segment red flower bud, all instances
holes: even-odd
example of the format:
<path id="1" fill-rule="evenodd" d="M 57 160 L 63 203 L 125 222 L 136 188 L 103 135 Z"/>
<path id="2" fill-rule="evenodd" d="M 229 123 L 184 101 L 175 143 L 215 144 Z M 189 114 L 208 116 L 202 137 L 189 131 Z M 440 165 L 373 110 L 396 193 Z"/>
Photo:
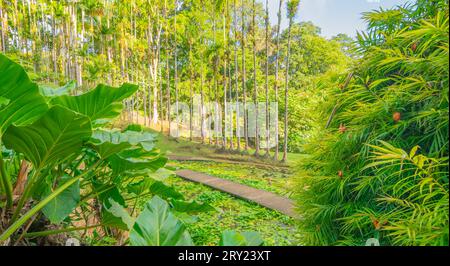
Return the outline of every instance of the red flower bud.
<path id="1" fill-rule="evenodd" d="M 344 133 L 348 130 L 347 129 L 345 125 L 341 123 L 339 127 L 339 131 L 340 133 Z"/>
<path id="2" fill-rule="evenodd" d="M 395 122 L 399 122 L 401 119 L 401 113 L 397 112 L 396 111 L 393 115 L 393 119 Z"/>

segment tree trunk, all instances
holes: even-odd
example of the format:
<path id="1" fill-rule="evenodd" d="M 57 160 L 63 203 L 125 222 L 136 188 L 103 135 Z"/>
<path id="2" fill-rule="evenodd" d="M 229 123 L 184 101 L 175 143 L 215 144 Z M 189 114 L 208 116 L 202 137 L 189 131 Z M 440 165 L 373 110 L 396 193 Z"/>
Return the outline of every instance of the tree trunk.
<path id="1" fill-rule="evenodd" d="M 170 109 L 171 102 L 170 83 L 170 72 L 169 57 L 170 53 L 169 48 L 169 34 L 168 32 L 169 26 L 167 22 L 166 29 L 166 76 L 167 80 L 166 81 L 166 92 L 167 96 L 166 97 L 167 105 L 166 116 L 166 120 L 168 124 L 168 131 L 167 135 L 170 136 L 171 127 L 171 123 L 170 118 L 171 120 Z"/>
<path id="2" fill-rule="evenodd" d="M 232 87 L 233 89 L 231 70 L 231 56 L 230 41 L 232 38 L 230 34 L 231 29 L 229 8 L 228 1 L 226 1 L 226 15 L 228 19 L 226 25 L 226 33 L 228 36 L 228 40 L 226 44 L 226 59 L 229 66 L 227 76 L 228 74 L 228 86 L 229 90 L 228 91 L 229 93 L 228 98 L 231 104 L 232 100 Z M 233 113 L 231 112 L 232 113 L 228 114 L 229 118 L 230 134 L 230 145 L 229 149 L 232 150 L 234 149 L 234 139 L 233 118 Z"/>
<path id="3" fill-rule="evenodd" d="M 236 0 L 234 0 L 233 8 L 234 14 L 234 58 L 235 64 L 234 75 L 235 83 L 236 105 L 236 123 L 237 145 L 237 149 L 240 153 L 241 149 L 240 141 L 241 143 L 240 132 L 240 125 L 239 94 L 239 82 L 238 78 L 239 78 L 238 72 L 239 74 L 238 57 L 238 50 L 237 46 L 238 38 L 237 29 L 238 31 L 237 17 Z"/>
<path id="4" fill-rule="evenodd" d="M 275 100 L 278 105 L 279 99 L 278 91 L 279 81 L 279 66 L 280 44 L 280 39 L 281 17 L 281 12 L 283 1 L 284 0 L 280 0 L 279 3 L 279 8 L 277 16 L 278 16 L 277 30 L 276 41 L 276 52 L 275 73 L 275 82 L 274 86 L 275 94 Z M 279 153 L 279 120 L 278 109 L 275 118 L 275 144 L 274 159 L 278 161 Z"/>
<path id="5" fill-rule="evenodd" d="M 214 108 L 215 108 L 214 112 L 215 116 L 214 126 L 215 138 L 215 144 L 218 148 L 219 144 L 219 128 L 218 124 L 219 120 L 219 116 L 218 89 L 217 78 L 218 58 L 217 51 L 216 49 L 216 54 L 214 58 L 214 68 L 213 72 L 214 78 L 213 76 L 214 81 L 215 99 Z M 213 46 L 216 47 L 216 26 L 215 13 L 214 11 L 213 18 Z"/>
<path id="6" fill-rule="evenodd" d="M 289 72 L 291 41 L 291 29 L 293 21 L 291 17 L 289 22 L 288 37 L 288 49 L 286 61 L 285 88 L 285 105 L 284 126 L 284 138 L 283 155 L 282 162 L 286 163 L 287 161 L 288 136 L 288 100 L 289 78 Z"/>
<path id="7" fill-rule="evenodd" d="M 189 138 L 191 142 L 193 139 L 193 74 L 192 55 L 192 43 L 190 40 L 189 47 L 189 92 L 190 106 L 189 111 L 190 109 L 189 118 Z"/>
<path id="8" fill-rule="evenodd" d="M 253 12 L 252 19 L 253 49 L 253 73 L 254 92 L 255 114 L 255 156 L 259 156 L 260 149 L 259 146 L 259 124 L 258 126 L 259 115 L 258 96 L 257 79 L 256 75 L 257 75 L 256 51 L 256 5 L 255 0 L 253 0 Z"/>
<path id="9" fill-rule="evenodd" d="M 176 136 L 178 136 L 179 126 L 179 113 L 178 82 L 178 60 L 177 39 L 177 10 L 178 2 L 179 1 L 175 0 L 175 5 L 174 26 L 174 77 L 175 97 L 175 101 L 176 107 L 175 105 L 176 119 Z"/>
<path id="10" fill-rule="evenodd" d="M 200 107 L 201 113 L 200 111 L 201 117 L 201 143 L 204 144 L 205 144 L 205 116 L 204 97 L 204 70 L 203 61 L 201 64 L 201 71 L 200 75 L 201 81 L 200 87 L 201 103 L 201 109 Z"/>
<path id="11" fill-rule="evenodd" d="M 265 76 L 265 117 L 266 129 L 265 127 L 266 133 L 265 135 L 266 139 L 266 151 L 265 156 L 268 157 L 270 156 L 270 127 L 269 122 L 270 124 L 269 113 L 269 81 L 268 77 L 269 67 L 269 19 L 268 0 L 266 0 L 266 11 L 265 24 L 266 30 L 265 37 L 266 55 Z"/>
<path id="12" fill-rule="evenodd" d="M 244 136 L 245 144 L 244 149 L 247 153 L 248 149 L 248 115 L 247 111 L 246 78 L 246 66 L 245 51 L 246 51 L 245 47 L 246 43 L 245 36 L 245 15 L 244 0 L 241 0 L 242 22 L 242 37 L 241 41 L 242 57 L 242 89 L 243 93 L 244 123 Z"/>
<path id="13" fill-rule="evenodd" d="M 223 18 L 223 30 L 224 50 L 224 62 L 223 80 L 224 94 L 223 98 L 224 102 L 224 108 L 223 115 L 224 113 L 223 120 L 223 149 L 225 150 L 227 147 L 226 125 L 227 113 L 227 58 L 226 51 L 227 43 L 226 45 L 227 40 L 226 35 L 226 16 L 224 13 Z"/>
<path id="14" fill-rule="evenodd" d="M 229 98 L 231 104 L 232 100 L 232 96 L 233 80 L 231 70 L 231 51 L 229 51 L 228 56 L 228 65 L 230 66 L 228 69 L 228 79 L 229 85 L 228 83 L 229 91 L 229 95 L 228 100 Z M 229 149 L 232 150 L 234 150 L 234 130 L 233 117 L 233 113 L 232 111 L 229 115 L 230 135 L 231 133 L 230 140 L 230 145 Z"/>
<path id="15" fill-rule="evenodd" d="M 0 44 L 0 52 L 1 50 L 4 54 L 6 51 L 6 43 L 5 39 L 6 33 L 8 29 L 6 28 L 4 24 L 3 7 L 3 1 L 0 1 L 0 39 L 1 37 Z"/>

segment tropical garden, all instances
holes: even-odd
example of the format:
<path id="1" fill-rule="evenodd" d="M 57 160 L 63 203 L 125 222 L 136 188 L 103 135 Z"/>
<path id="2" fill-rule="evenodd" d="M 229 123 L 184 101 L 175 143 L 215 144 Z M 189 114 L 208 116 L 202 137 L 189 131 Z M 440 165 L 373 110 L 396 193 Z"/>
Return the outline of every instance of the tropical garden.
<path id="1" fill-rule="evenodd" d="M 0 246 L 68 245 L 105 246 L 274 246 L 337 245 L 364 246 L 370 241 L 385 246 L 449 246 L 449 148 L 448 144 L 449 86 L 449 12 L 447 0 L 414 0 L 390 9 L 377 9 L 361 14 L 367 28 L 355 37 L 339 34 L 330 38 L 323 36 L 319 27 L 298 17 L 301 0 L 276 0 L 276 24 L 269 19 L 269 0 L 125 0 L 86 0 L 64 1 L 42 0 L 0 0 Z M 239 191 L 250 191 L 283 202 L 278 205 L 262 201 Z M 208 178 L 215 178 L 217 185 L 208 183 Z"/>

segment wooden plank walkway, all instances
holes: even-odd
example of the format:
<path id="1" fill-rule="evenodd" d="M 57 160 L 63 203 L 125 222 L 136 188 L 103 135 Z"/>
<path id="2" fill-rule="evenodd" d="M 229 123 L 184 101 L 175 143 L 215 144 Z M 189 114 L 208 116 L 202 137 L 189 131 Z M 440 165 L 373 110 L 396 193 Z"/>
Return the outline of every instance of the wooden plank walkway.
<path id="1" fill-rule="evenodd" d="M 297 214 L 294 210 L 294 202 L 289 199 L 270 192 L 254 188 L 234 182 L 202 173 L 197 172 L 190 170 L 185 169 L 181 170 L 177 170 L 176 174 L 182 178 L 190 181 L 197 182 L 218 190 L 235 196 L 239 198 L 257 203 L 267 208 L 275 210 L 291 217 L 297 218 Z"/>

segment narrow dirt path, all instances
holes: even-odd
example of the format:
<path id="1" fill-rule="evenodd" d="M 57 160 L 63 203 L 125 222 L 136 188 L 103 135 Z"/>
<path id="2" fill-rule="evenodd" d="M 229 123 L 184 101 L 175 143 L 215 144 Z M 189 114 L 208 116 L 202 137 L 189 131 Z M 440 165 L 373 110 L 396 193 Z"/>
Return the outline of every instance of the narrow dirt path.
<path id="1" fill-rule="evenodd" d="M 202 173 L 184 169 L 182 170 L 177 170 L 176 174 L 180 177 L 189 181 L 197 182 L 218 190 L 235 196 L 242 199 L 257 203 L 267 208 L 275 210 L 294 218 L 297 218 L 297 214 L 294 210 L 294 202 L 289 199 L 270 192 L 254 188 L 234 182 Z"/>

